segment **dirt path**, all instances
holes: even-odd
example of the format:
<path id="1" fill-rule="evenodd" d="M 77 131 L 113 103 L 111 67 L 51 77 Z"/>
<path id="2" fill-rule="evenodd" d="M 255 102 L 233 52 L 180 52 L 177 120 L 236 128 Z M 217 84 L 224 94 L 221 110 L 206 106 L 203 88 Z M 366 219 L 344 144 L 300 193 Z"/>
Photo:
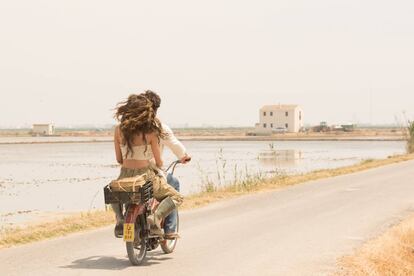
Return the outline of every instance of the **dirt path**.
<path id="1" fill-rule="evenodd" d="M 112 237 L 112 228 L 103 229 L 0 251 L 0 270 L 2 275 L 178 275 L 322 275 L 331 273 L 335 267 L 337 258 L 346 254 L 366 240 L 380 233 L 412 211 L 414 206 L 414 160 L 355 174 L 311 182 L 279 191 L 256 194 L 214 204 L 204 208 L 181 213 L 181 239 L 175 253 L 171 255 L 163 255 L 160 250 L 149 253 L 148 262 L 142 267 L 130 267 L 123 242 Z"/>

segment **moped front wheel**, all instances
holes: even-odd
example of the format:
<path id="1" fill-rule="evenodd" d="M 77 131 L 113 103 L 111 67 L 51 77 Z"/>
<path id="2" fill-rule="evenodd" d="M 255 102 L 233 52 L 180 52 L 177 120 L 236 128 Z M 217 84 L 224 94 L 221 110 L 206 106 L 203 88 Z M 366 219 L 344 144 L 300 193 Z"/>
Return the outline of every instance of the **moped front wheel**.
<path id="1" fill-rule="evenodd" d="M 177 244 L 178 240 L 177 238 L 169 240 L 164 240 L 160 243 L 162 250 L 165 254 L 169 254 L 173 252 Z M 176 220 L 176 227 L 175 232 L 177 232 L 178 234 L 179 228 L 179 216 L 177 211 Z"/>

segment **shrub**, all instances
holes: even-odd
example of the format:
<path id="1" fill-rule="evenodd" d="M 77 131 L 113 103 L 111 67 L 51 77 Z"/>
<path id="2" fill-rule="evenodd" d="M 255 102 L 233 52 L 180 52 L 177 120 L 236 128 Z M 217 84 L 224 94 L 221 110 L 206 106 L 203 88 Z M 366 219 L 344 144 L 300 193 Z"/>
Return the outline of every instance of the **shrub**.
<path id="1" fill-rule="evenodd" d="M 408 126 L 408 130 L 407 145 L 407 149 L 408 153 L 414 153 L 414 121 L 409 121 Z"/>

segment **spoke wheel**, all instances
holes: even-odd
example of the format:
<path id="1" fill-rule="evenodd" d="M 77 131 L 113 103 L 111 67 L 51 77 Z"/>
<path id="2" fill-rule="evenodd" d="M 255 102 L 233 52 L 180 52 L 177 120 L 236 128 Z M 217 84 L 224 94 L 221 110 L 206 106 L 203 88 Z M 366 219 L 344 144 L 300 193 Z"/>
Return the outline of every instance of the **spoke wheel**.
<path id="1" fill-rule="evenodd" d="M 169 254 L 173 252 L 177 244 L 178 240 L 176 237 L 175 239 L 167 240 L 163 240 L 160 245 L 162 249 L 165 254 Z M 178 233 L 179 229 L 179 216 L 177 212 L 177 218 L 176 229 L 176 233 Z"/>

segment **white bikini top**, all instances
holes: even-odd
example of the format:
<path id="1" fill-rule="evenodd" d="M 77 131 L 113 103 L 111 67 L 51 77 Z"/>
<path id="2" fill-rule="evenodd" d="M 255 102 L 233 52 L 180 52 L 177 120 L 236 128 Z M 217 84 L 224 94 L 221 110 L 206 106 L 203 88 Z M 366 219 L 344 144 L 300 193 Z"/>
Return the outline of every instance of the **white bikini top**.
<path id="1" fill-rule="evenodd" d="M 124 160 L 131 160 L 148 161 L 154 159 L 154 155 L 153 153 L 150 145 L 145 146 L 147 145 L 132 146 L 133 151 L 129 150 L 126 144 L 124 145 L 120 144 L 121 152 L 122 152 L 122 156 Z"/>

